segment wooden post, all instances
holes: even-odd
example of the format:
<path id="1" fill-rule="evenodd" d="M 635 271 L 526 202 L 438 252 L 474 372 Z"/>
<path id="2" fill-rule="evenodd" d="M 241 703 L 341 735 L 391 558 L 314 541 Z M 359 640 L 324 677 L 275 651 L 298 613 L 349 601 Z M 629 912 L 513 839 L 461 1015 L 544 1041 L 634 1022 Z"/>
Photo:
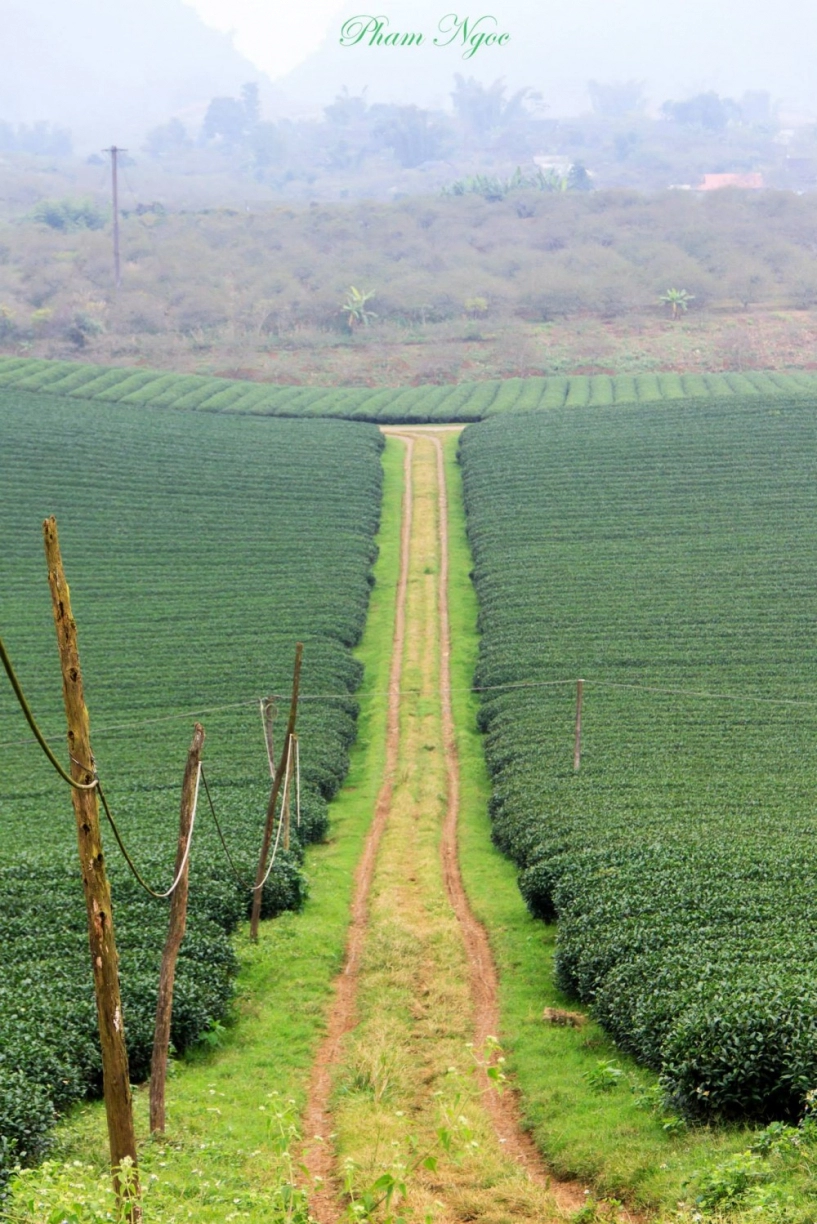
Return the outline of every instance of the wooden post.
<path id="1" fill-rule="evenodd" d="M 289 716 L 280 763 L 274 777 L 270 799 L 268 804 L 264 834 L 256 879 L 256 890 L 253 897 L 250 934 L 253 941 L 257 941 L 262 897 L 262 890 L 260 886 L 265 873 L 274 824 L 275 812 L 281 784 L 286 766 L 286 757 L 296 724 L 298 697 L 303 650 L 303 643 L 297 643 L 296 649 L 291 702 Z"/>
<path id="2" fill-rule="evenodd" d="M 282 803 L 283 835 L 283 848 L 288 851 L 290 847 L 291 812 L 290 807 L 290 798 L 292 786 L 292 774 L 294 762 L 294 735 L 289 738 L 289 749 L 287 755 L 287 760 Z"/>
<path id="3" fill-rule="evenodd" d="M 173 879 L 180 879 L 171 897 L 168 933 L 162 957 L 157 1004 L 150 1081 L 150 1131 L 163 1133 L 165 1129 L 165 1092 L 176 964 L 186 925 L 188 892 L 189 855 L 185 858 L 193 819 L 198 787 L 201 755 L 205 734 L 202 724 L 196 723 L 188 755 L 183 781 L 180 811 L 179 833 Z"/>
<path id="4" fill-rule="evenodd" d="M 271 779 L 274 780 L 275 775 L 274 754 L 273 722 L 274 718 L 274 698 L 268 697 L 262 701 L 262 718 Z"/>
<path id="5" fill-rule="evenodd" d="M 101 840 L 97 789 L 71 790 L 88 921 L 89 937 L 102 1054 L 103 1084 L 114 1185 L 120 1200 L 125 1189 L 119 1169 L 124 1160 L 132 1161 L 133 1175 L 128 1180 L 126 1214 L 131 1221 L 141 1220 L 136 1144 L 118 973 L 118 965 L 111 898 Z M 43 523 L 44 542 L 62 673 L 71 777 L 86 784 L 94 780 L 94 760 L 91 749 L 88 712 L 85 705 L 76 630 L 60 552 L 56 520 L 52 516 Z"/>
<path id="6" fill-rule="evenodd" d="M 584 682 L 583 679 L 577 679 L 576 707 L 576 715 L 574 745 L 574 759 L 573 764 L 574 772 L 580 771 L 581 757 L 581 731 L 583 687 Z"/>
<path id="7" fill-rule="evenodd" d="M 294 734 L 292 738 L 294 746 L 294 761 L 296 796 L 296 818 L 297 826 L 300 830 L 301 819 L 300 771 L 299 742 L 298 734 Z"/>

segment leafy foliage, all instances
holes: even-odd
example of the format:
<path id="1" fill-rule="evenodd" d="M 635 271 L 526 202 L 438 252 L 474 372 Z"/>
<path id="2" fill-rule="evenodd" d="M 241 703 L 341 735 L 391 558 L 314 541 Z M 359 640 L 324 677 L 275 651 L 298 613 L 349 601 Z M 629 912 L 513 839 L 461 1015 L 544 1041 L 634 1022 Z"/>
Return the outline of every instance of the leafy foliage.
<path id="1" fill-rule="evenodd" d="M 315 418 L 330 417 L 375 422 L 420 423 L 442 421 L 472 422 L 511 411 L 535 411 L 565 408 L 616 406 L 665 400 L 784 396 L 813 394 L 817 384 L 813 373 L 778 374 L 758 372 L 739 374 L 540 377 L 405 388 L 346 388 L 281 386 L 203 376 L 35 359 L 0 357 L 0 388 L 104 402 L 242 415 Z M 486 299 L 475 297 L 464 300 L 464 309 L 483 318 Z M 347 306 L 367 312 L 366 300 L 372 295 L 356 290 L 361 300 L 355 299 L 350 288 Z"/>
<path id="2" fill-rule="evenodd" d="M 535 916 L 559 919 L 557 973 L 560 986 L 589 1004 L 619 1045 L 659 1071 L 669 1104 L 688 1117 L 797 1118 L 817 1080 L 817 994 L 815 929 L 812 742 L 817 728 L 817 654 L 811 627 L 817 569 L 813 467 L 815 428 L 813 400 L 734 398 L 654 407 L 501 416 L 464 432 L 461 449 L 468 520 L 483 633 L 477 685 L 535 685 L 485 691 L 481 713 L 493 782 L 492 815 L 496 842 L 518 863 L 522 893 Z M 571 767 L 576 676 L 585 676 L 584 749 L 579 775 Z"/>
<path id="3" fill-rule="evenodd" d="M 56 513 L 78 623 L 95 755 L 120 827 L 142 870 L 155 885 L 169 883 L 176 843 L 179 789 L 194 713 L 205 723 L 208 779 L 240 873 L 253 878 L 270 787 L 258 705 L 260 695 L 288 692 L 296 638 L 306 643 L 301 715 L 302 819 L 290 851 L 281 853 L 265 890 L 263 916 L 301 905 L 307 884 L 300 866 L 303 843 L 324 836 L 327 802 L 344 777 L 357 711 L 353 695 L 361 672 L 351 653 L 364 625 L 379 514 L 381 437 L 372 427 L 341 422 L 268 421 L 123 408 L 64 397 L 0 393 L 0 532 L 4 541 L 3 634 L 40 723 L 59 745 L 63 715 L 39 525 L 45 513 Z M 0 786 L 0 925 L 5 953 L 0 1005 L 0 1174 L 15 1160 L 30 1162 L 46 1151 L 53 1118 L 75 1100 L 100 1088 L 100 1064 L 86 926 L 69 795 L 31 741 L 9 688 L 0 689 L 0 736 L 4 764 Z M 248 911 L 249 895 L 232 876 L 201 797 L 192 857 L 189 921 L 177 973 L 172 1038 L 177 1053 L 197 1042 L 227 1015 L 236 963 L 228 935 Z M 131 1075 L 142 1079 L 149 1068 L 159 962 L 166 931 L 167 905 L 145 897 L 111 845 L 110 861 Z M 334 694 L 332 700 L 308 701 L 317 692 Z"/>
<path id="4" fill-rule="evenodd" d="M 79 229 L 100 230 L 107 224 L 107 215 L 90 198 L 79 200 L 65 199 L 40 201 L 31 211 L 30 216 L 32 220 L 42 223 L 52 229 L 64 232 Z"/>

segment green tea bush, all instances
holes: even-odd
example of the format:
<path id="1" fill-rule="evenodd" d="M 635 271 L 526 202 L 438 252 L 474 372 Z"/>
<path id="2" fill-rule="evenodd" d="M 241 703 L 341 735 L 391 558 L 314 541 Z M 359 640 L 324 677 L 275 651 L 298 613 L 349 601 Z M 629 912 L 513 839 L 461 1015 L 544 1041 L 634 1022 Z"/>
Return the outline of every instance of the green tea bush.
<path id="1" fill-rule="evenodd" d="M 95 754 L 112 809 L 141 871 L 156 888 L 172 879 L 181 774 L 195 717 L 205 724 L 204 768 L 241 879 L 254 880 L 270 784 L 257 699 L 277 693 L 276 749 L 279 753 L 296 640 L 304 641 L 303 699 L 298 718 L 302 762 L 300 824 L 293 797 L 291 849 L 280 851 L 262 897 L 262 917 L 301 907 L 306 895 L 302 850 L 327 830 L 327 804 L 344 778 L 356 725 L 361 667 L 351 653 L 365 626 L 380 509 L 382 437 L 372 426 L 345 422 L 265 420 L 211 413 L 181 413 L 0 390 L 0 533 L 4 541 L 2 633 L 41 725 L 60 743 L 61 689 L 42 554 L 41 520 L 56 513 L 79 633 Z M 86 923 L 70 797 L 31 738 L 9 687 L 0 688 L 0 932 L 4 953 L 0 1009 L 0 1183 L 16 1161 L 31 1162 L 46 1153 L 53 1120 L 79 1098 L 100 1092 L 101 1069 Z M 178 963 L 171 1040 L 181 1054 L 228 1013 L 237 965 L 230 935 L 249 912 L 251 893 L 231 874 L 201 791 L 191 860 L 188 924 Z M 125 1029 L 132 1077 L 146 1076 L 151 1054 L 160 956 L 166 935 L 169 903 L 149 898 L 133 878 L 104 826 L 121 969 Z M 131 374 L 90 369 L 114 393 Z M 194 395 L 222 386 L 216 379 L 195 380 Z"/>
<path id="2" fill-rule="evenodd" d="M 321 388 L 249 383 L 244 381 L 61 362 L 0 357 L 0 386 L 21 391 L 40 391 L 89 399 L 180 410 L 291 417 L 328 417 L 387 423 L 475 422 L 508 411 L 531 411 L 640 402 L 675 401 L 685 397 L 724 398 L 746 396 L 814 394 L 817 382 L 812 374 L 636 375 L 554 376 L 400 388 Z"/>
<path id="3" fill-rule="evenodd" d="M 638 406 L 510 414 L 465 430 L 460 451 L 482 638 L 475 684 L 484 688 L 479 716 L 492 778 L 491 816 L 495 841 L 518 865 L 521 892 L 534 916 L 559 923 L 555 973 L 561 988 L 588 1004 L 618 1045 L 657 1071 L 669 1104 L 686 1118 L 798 1119 L 817 1084 L 817 848 L 813 834 L 814 739 L 817 734 L 817 646 L 812 629 L 817 590 L 817 503 L 813 475 L 817 428 L 812 399 L 750 396 Z M 581 770 L 572 772 L 576 679 L 585 677 Z"/>

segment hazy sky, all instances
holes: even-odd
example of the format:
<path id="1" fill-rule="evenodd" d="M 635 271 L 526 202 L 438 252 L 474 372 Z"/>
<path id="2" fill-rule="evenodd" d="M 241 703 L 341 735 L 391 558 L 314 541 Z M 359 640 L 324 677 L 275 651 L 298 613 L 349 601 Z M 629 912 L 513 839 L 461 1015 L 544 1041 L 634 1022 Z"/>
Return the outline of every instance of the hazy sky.
<path id="1" fill-rule="evenodd" d="M 586 80 L 643 80 L 654 102 L 707 89 L 738 96 L 746 89 L 768 89 L 787 109 L 817 110 L 817 75 L 813 68 L 817 39 L 817 4 L 812 0 L 598 0 L 406 0 L 216 0 L 187 0 L 207 22 L 224 31 L 233 30 L 235 47 L 276 80 L 302 64 L 283 87 L 323 103 L 343 82 L 354 92 L 366 85 L 377 100 L 398 100 L 398 93 L 424 104 L 444 98 L 456 70 L 487 80 L 506 75 L 511 86 L 530 85 L 541 90 L 553 108 L 565 112 L 587 108 Z M 440 17 L 451 11 L 473 18 L 490 13 L 512 33 L 507 48 L 483 51 L 464 63 L 452 48 L 444 51 L 426 46 L 418 56 L 401 49 L 359 47 L 342 53 L 337 45 L 342 18 L 361 13 L 390 16 L 392 29 L 433 32 Z M 321 68 L 307 57 L 321 48 Z"/>
<path id="2" fill-rule="evenodd" d="M 185 0 L 210 25 L 224 32 L 234 32 L 234 46 L 274 79 L 289 72 L 320 46 L 332 26 L 338 23 L 332 19 L 348 6 L 348 0 L 306 0 L 284 3 L 279 0 Z M 368 0 L 361 0 L 360 11 L 365 11 Z"/>
<path id="3" fill-rule="evenodd" d="M 455 72 L 489 83 L 504 77 L 509 91 L 528 86 L 540 93 L 547 116 L 580 115 L 589 109 L 588 82 L 640 81 L 652 106 L 707 90 L 738 98 L 747 90 L 768 90 L 786 118 L 817 118 L 817 0 L 555 0 L 0 0 L 0 22 L 6 51 L 0 73 L 0 121 L 25 124 L 45 119 L 71 128 L 79 151 L 114 142 L 139 146 L 146 131 L 176 115 L 196 133 L 211 97 L 237 94 L 244 82 L 259 80 L 264 116 L 319 115 L 344 86 L 355 96 L 367 89 L 367 100 L 449 108 Z M 462 46 L 433 46 L 439 20 L 452 11 L 473 21 L 482 16 L 510 35 L 505 45 L 484 48 L 465 60 Z M 388 31 L 424 34 L 421 46 L 339 46 L 342 19 L 368 12 L 388 18 Z"/>

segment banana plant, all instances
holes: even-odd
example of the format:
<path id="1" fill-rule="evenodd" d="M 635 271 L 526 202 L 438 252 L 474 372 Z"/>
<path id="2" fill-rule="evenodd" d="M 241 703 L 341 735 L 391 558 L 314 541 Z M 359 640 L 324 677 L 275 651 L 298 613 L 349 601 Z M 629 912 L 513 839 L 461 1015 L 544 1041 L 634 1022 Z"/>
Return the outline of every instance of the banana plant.
<path id="1" fill-rule="evenodd" d="M 372 319 L 378 317 L 374 312 L 366 308 L 366 303 L 375 295 L 374 291 L 364 292 L 351 285 L 347 292 L 345 300 L 340 308 L 340 312 L 347 314 L 347 321 L 350 331 L 354 330 L 355 326 L 361 325 L 368 327 Z"/>
<path id="2" fill-rule="evenodd" d="M 681 314 L 687 311 L 689 302 L 694 300 L 694 296 L 683 289 L 670 288 L 658 299 L 671 307 L 671 316 L 673 320 L 678 319 Z"/>

